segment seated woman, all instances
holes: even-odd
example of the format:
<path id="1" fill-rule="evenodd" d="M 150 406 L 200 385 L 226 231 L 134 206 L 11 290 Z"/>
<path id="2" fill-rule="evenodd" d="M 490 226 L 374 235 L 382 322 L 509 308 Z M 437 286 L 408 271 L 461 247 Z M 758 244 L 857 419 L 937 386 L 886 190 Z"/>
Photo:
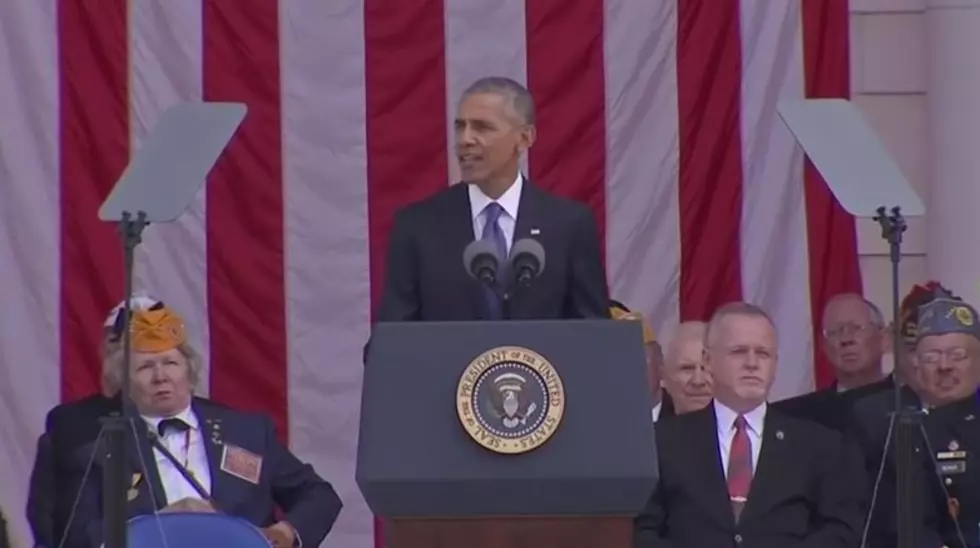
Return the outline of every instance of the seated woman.
<path id="1" fill-rule="evenodd" d="M 201 373 L 200 358 L 187 342 L 184 323 L 172 310 L 163 306 L 133 313 L 128 395 L 135 406 L 138 441 L 128 455 L 126 478 L 133 478 L 128 493 L 128 517 L 160 511 L 218 511 L 244 519 L 263 529 L 274 547 L 318 546 L 333 526 L 342 506 L 333 488 L 278 441 L 271 419 L 264 415 L 233 410 L 192 395 Z M 102 470 L 97 465 L 83 489 L 76 522 L 72 527 L 73 545 L 99 547 L 102 543 Z M 123 368 L 122 351 L 112 354 L 110 367 Z M 276 506 L 283 512 L 281 522 L 273 518 Z M 94 448 L 90 447 L 78 458 L 87 458 Z"/>

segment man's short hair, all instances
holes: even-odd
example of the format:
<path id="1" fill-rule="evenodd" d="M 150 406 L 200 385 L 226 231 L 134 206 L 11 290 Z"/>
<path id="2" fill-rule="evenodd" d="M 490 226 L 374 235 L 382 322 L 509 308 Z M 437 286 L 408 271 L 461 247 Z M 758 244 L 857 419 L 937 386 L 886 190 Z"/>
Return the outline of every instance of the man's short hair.
<path id="1" fill-rule="evenodd" d="M 517 114 L 526 125 L 535 125 L 535 107 L 533 99 L 529 91 L 522 85 L 511 78 L 496 76 L 479 78 L 463 91 L 463 97 L 474 94 L 483 93 L 497 94 L 507 98 Z"/>
<path id="2" fill-rule="evenodd" d="M 826 315 L 826 311 L 832 303 L 842 300 L 851 299 L 862 301 L 868 307 L 869 315 L 871 319 L 871 323 L 875 326 L 881 328 L 885 327 L 885 323 L 883 315 L 880 309 L 871 301 L 862 295 L 855 293 L 842 293 L 833 296 L 829 299 L 824 307 L 824 316 Z"/>
<path id="3" fill-rule="evenodd" d="M 776 328 L 771 316 L 762 308 L 754 304 L 742 301 L 736 301 L 721 306 L 714 312 L 705 329 L 705 348 L 710 347 L 712 340 L 712 335 L 718 328 L 721 321 L 730 316 L 738 316 L 760 318 L 765 319 L 772 329 L 775 335 Z"/>

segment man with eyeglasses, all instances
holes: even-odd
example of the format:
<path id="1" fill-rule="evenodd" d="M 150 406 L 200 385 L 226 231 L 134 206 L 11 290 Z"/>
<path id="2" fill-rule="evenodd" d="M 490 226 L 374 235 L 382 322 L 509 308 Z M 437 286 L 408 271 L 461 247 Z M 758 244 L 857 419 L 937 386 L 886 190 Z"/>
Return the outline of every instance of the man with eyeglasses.
<path id="1" fill-rule="evenodd" d="M 980 541 L 980 472 L 975 455 L 980 451 L 980 403 L 977 398 L 977 389 L 980 384 L 980 319 L 975 308 L 952 295 L 938 297 L 919 308 L 916 338 L 915 357 L 923 385 L 936 404 L 922 420 L 926 437 L 918 453 L 924 468 L 923 481 L 924 536 L 922 546 L 927 548 L 979 546 Z M 894 504 L 885 504 L 892 510 Z M 895 525 L 894 517 L 888 523 Z"/>
<path id="2" fill-rule="evenodd" d="M 774 407 L 789 415 L 812 421 L 841 432 L 847 429 L 853 402 L 864 396 L 888 389 L 892 386 L 891 381 L 883 378 L 881 360 L 888 343 L 884 320 L 880 311 L 872 302 L 857 294 L 847 293 L 835 296 L 826 304 L 823 315 L 823 351 L 835 368 L 836 381 L 828 388 L 774 403 Z"/>

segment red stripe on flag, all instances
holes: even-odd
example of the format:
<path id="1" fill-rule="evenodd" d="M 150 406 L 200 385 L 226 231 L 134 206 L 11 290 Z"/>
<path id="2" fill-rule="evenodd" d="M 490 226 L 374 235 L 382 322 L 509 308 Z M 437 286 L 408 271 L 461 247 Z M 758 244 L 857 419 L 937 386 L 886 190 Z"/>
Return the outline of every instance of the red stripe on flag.
<path id="1" fill-rule="evenodd" d="M 738 0 L 679 0 L 677 57 L 680 158 L 679 200 L 681 252 L 680 321 L 707 320 L 719 305 L 742 298 L 740 233 L 742 204 L 742 178 L 740 124 L 741 94 L 741 44 Z"/>
<path id="2" fill-rule="evenodd" d="M 241 127 L 209 177 L 207 189 L 207 257 L 211 379 L 210 396 L 216 400 L 236 408 L 263 411 L 273 416 L 281 440 L 288 436 L 287 359 L 285 307 L 282 162 L 281 153 L 280 86 L 278 23 L 278 3 L 265 0 L 205 0 L 203 8 L 203 92 L 205 100 L 244 102 L 249 109 Z"/>
<path id="3" fill-rule="evenodd" d="M 809 260 L 810 295 L 814 342 L 822 339 L 822 311 L 828 300 L 836 294 L 847 292 L 862 293 L 862 282 L 858 259 L 855 219 L 843 209 L 808 158 L 805 167 L 805 190 Z M 849 12 L 847 0 L 803 1 L 803 27 L 806 98 L 850 97 L 848 28 Z M 829 386 L 835 379 L 834 370 L 816 343 L 814 359 L 815 387 L 819 389 Z"/>
<path id="4" fill-rule="evenodd" d="M 602 0 L 526 0 L 527 52 L 527 69 L 528 86 L 537 106 L 537 139 L 529 153 L 530 178 L 535 184 L 561 195 L 587 203 L 595 215 L 604 252 L 606 207 L 605 202 L 605 88 L 603 35 L 604 9 Z"/>
<path id="5" fill-rule="evenodd" d="M 422 199 L 446 187 L 448 175 L 447 170 L 446 78 L 444 12 L 443 0 L 401 0 L 397 6 L 387 0 L 364 0 L 366 124 L 369 236 L 371 288 L 371 310 L 376 311 L 382 294 L 388 236 L 395 211 L 406 204 Z M 385 545 L 382 521 L 375 519 L 375 547 L 381 548 Z"/>
<path id="6" fill-rule="evenodd" d="M 123 269 L 121 242 L 113 225 L 99 220 L 98 210 L 128 162 L 130 144 L 129 121 L 128 10 L 127 0 L 59 0 L 58 5 L 58 48 L 60 79 L 60 236 L 61 286 L 60 305 L 61 397 L 65 402 L 89 395 L 99 388 L 99 366 L 98 349 L 103 321 L 110 308 L 122 297 Z"/>
<path id="7" fill-rule="evenodd" d="M 388 235 L 395 211 L 402 206 L 429 196 L 447 186 L 446 75 L 444 29 L 444 8 L 442 0 L 401 0 L 396 10 L 391 2 L 383 0 L 365 0 L 365 72 L 368 199 L 372 310 L 376 310 L 382 292 Z"/>

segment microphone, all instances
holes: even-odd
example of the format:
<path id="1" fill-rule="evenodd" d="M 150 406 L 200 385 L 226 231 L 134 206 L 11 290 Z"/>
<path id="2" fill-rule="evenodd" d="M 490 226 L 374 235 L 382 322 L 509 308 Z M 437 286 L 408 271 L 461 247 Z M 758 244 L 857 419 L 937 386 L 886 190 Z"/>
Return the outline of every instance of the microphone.
<path id="1" fill-rule="evenodd" d="M 471 276 L 487 286 L 493 286 L 496 282 L 498 269 L 501 261 L 497 254 L 496 249 L 493 244 L 488 241 L 479 240 L 475 240 L 464 249 L 463 258 L 464 267 L 469 274 Z"/>
<path id="2" fill-rule="evenodd" d="M 509 262 L 509 270 L 513 273 L 517 286 L 526 286 L 543 273 L 545 266 L 545 252 L 540 243 L 531 238 L 523 238 L 514 243 L 511 252 Z"/>
<path id="3" fill-rule="evenodd" d="M 174 466 L 177 470 L 191 485 L 197 493 L 215 509 L 215 511 L 219 511 L 216 501 L 211 495 L 188 469 L 184 466 L 178 460 L 161 441 L 158 433 L 150 428 L 146 428 L 146 432 L 152 446 L 161 452 Z"/>

